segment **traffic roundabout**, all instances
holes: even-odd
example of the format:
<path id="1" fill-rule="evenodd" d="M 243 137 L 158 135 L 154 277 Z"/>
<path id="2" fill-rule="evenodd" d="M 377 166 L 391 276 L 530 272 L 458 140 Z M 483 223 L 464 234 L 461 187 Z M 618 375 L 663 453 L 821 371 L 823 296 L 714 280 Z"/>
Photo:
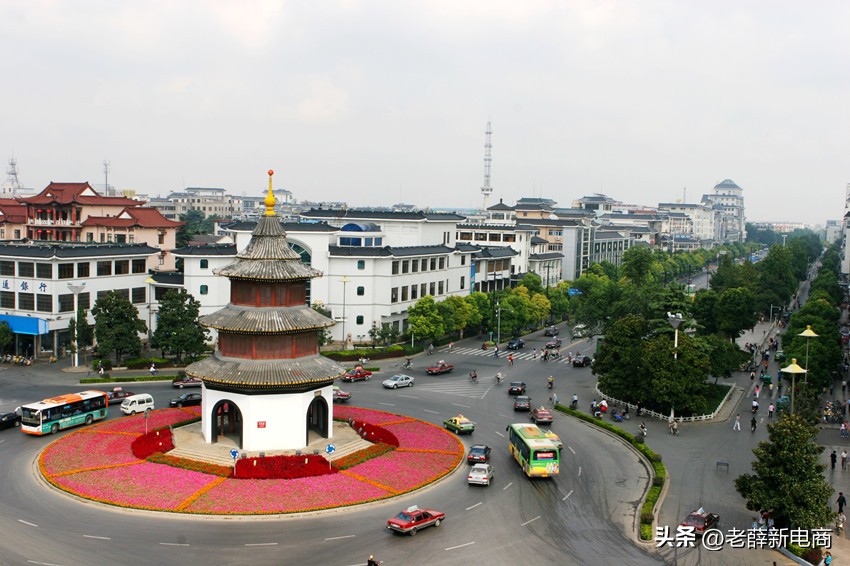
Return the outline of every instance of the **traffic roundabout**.
<path id="1" fill-rule="evenodd" d="M 42 451 L 38 459 L 38 468 L 43 478 L 59 490 L 86 500 L 126 508 L 177 513 L 217 515 L 260 515 L 300 513 L 356 505 L 400 496 L 436 482 L 456 469 L 464 455 L 464 446 L 454 435 L 433 424 L 406 416 L 370 409 L 346 406 L 335 408 L 335 419 L 349 422 L 363 438 L 373 443 L 370 447 L 351 454 L 329 464 L 319 455 L 258 458 L 271 463 L 282 457 L 277 473 L 265 471 L 247 473 L 224 466 L 168 457 L 167 453 L 173 446 L 171 428 L 197 419 L 201 415 L 198 407 L 168 409 L 151 412 L 146 424 L 144 415 L 136 415 L 87 427 L 57 439 Z"/>

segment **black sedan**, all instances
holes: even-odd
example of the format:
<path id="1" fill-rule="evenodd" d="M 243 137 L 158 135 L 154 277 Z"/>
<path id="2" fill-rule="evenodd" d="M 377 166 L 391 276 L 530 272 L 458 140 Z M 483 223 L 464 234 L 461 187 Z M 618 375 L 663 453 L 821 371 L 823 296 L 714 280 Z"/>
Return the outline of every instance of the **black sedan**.
<path id="1" fill-rule="evenodd" d="M 170 400 L 168 405 L 171 407 L 179 407 L 195 405 L 200 405 L 202 401 L 202 394 L 198 393 L 184 393 L 178 397 Z"/>
<path id="2" fill-rule="evenodd" d="M 507 344 L 507 349 L 512 350 L 520 349 L 524 348 L 524 340 L 517 338 L 510 340 Z"/>
<path id="3" fill-rule="evenodd" d="M 583 355 L 577 355 L 573 360 L 572 365 L 575 367 L 585 367 L 591 364 L 593 360 L 589 356 Z"/>
<path id="4" fill-rule="evenodd" d="M 491 449 L 488 445 L 475 445 L 470 450 L 467 457 L 467 462 L 472 464 L 479 463 L 485 463 L 489 461 Z"/>
<path id="5" fill-rule="evenodd" d="M 0 429 L 11 428 L 20 426 L 21 416 L 15 412 L 6 413 L 0 414 Z"/>
<path id="6" fill-rule="evenodd" d="M 515 398 L 514 407 L 514 411 L 530 411 L 530 406 L 531 398 L 527 396 L 522 395 Z"/>
<path id="7" fill-rule="evenodd" d="M 508 390 L 508 394 L 513 395 L 521 395 L 525 393 L 526 389 L 526 383 L 521 381 L 512 381 L 509 385 Z"/>
<path id="8" fill-rule="evenodd" d="M 553 326 L 552 327 L 548 327 L 544 332 L 544 336 L 550 337 L 551 336 L 556 336 L 559 334 L 560 330 Z"/>

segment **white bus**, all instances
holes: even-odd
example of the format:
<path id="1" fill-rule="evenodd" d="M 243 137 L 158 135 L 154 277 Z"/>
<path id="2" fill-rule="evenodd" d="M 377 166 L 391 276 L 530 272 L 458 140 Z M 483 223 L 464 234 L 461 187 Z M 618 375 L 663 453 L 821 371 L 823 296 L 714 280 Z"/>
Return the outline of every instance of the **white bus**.
<path id="1" fill-rule="evenodd" d="M 97 420 L 105 419 L 108 412 L 108 400 L 106 392 L 90 390 L 77 393 L 63 395 L 21 406 L 21 429 L 24 433 L 36 435 L 54 434 L 63 429 L 82 424 L 88 425 Z"/>

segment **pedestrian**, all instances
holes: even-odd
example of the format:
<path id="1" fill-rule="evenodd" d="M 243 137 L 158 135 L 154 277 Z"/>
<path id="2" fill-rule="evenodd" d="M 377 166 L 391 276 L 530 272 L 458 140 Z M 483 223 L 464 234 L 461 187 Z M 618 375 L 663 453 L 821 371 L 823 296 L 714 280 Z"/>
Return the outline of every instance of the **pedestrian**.
<path id="1" fill-rule="evenodd" d="M 508 359 L 509 363 L 509 366 L 513 366 L 514 359 L 512 354 L 510 354 Z"/>
<path id="2" fill-rule="evenodd" d="M 772 394 L 774 386 L 773 382 L 771 381 L 769 384 L 769 392 Z"/>
<path id="3" fill-rule="evenodd" d="M 760 388 L 757 384 L 754 390 L 754 396 L 757 400 L 759 398 Z"/>
<path id="4" fill-rule="evenodd" d="M 452 342 L 450 342 L 449 347 L 449 351 L 451 352 L 453 351 L 454 343 Z"/>
<path id="5" fill-rule="evenodd" d="M 844 497 L 843 492 L 839 492 L 839 495 L 836 502 L 838 505 L 838 511 L 839 513 L 843 512 L 845 506 L 847 502 L 846 503 L 846 498 Z"/>
<path id="6" fill-rule="evenodd" d="M 433 348 L 433 343 L 429 345 L 429 347 L 428 351 L 429 355 L 433 354 L 434 346 Z"/>
<path id="7" fill-rule="evenodd" d="M 829 395 L 831 399 L 834 395 L 834 390 L 835 386 L 834 381 L 830 383 L 829 390 Z"/>
<path id="8" fill-rule="evenodd" d="M 498 351 L 499 353 L 498 345 L 494 346 L 494 357 L 497 357 L 498 359 Z"/>
<path id="9" fill-rule="evenodd" d="M 841 458 L 842 470 L 846 471 L 847 467 L 847 463 L 848 455 L 846 450 L 847 449 L 843 450 L 841 454 Z"/>
<path id="10" fill-rule="evenodd" d="M 150 369 L 149 371 L 151 376 L 154 376 L 157 372 L 157 370 L 154 363 L 151 363 Z"/>
<path id="11" fill-rule="evenodd" d="M 840 435 L 843 439 L 848 437 L 848 433 L 847 426 L 846 422 L 842 422 L 840 426 Z"/>
<path id="12" fill-rule="evenodd" d="M 826 551 L 823 558 L 823 564 L 826 566 L 830 566 L 832 563 L 832 556 L 830 551 Z"/>
<path id="13" fill-rule="evenodd" d="M 846 394 L 847 384 L 847 380 L 845 379 L 843 380 L 842 381 L 842 394 Z"/>
<path id="14" fill-rule="evenodd" d="M 771 403 L 768 408 L 768 418 L 772 418 L 774 413 L 775 407 L 773 403 Z"/>
<path id="15" fill-rule="evenodd" d="M 756 375 L 755 371 L 751 371 L 750 373 L 750 377 L 751 381 L 754 381 Z"/>
<path id="16" fill-rule="evenodd" d="M 552 396 L 552 406 L 555 407 L 558 403 L 558 398 L 557 393 L 553 393 Z"/>
<path id="17" fill-rule="evenodd" d="M 735 422 L 733 426 L 733 431 L 740 431 L 741 429 L 740 418 L 740 414 L 737 414 L 736 417 Z"/>
<path id="18" fill-rule="evenodd" d="M 537 350 L 535 347 L 532 352 L 532 359 L 536 359 L 537 355 Z"/>
<path id="19" fill-rule="evenodd" d="M 837 461 L 837 455 L 835 450 L 834 449 L 830 455 L 831 469 L 833 469 L 834 471 Z"/>

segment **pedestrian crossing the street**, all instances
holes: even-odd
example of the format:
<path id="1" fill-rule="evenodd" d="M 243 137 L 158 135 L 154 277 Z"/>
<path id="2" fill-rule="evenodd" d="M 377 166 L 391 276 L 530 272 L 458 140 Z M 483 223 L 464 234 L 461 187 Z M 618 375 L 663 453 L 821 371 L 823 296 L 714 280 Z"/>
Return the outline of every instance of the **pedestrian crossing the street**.
<path id="1" fill-rule="evenodd" d="M 421 390 L 476 399 L 483 399 L 490 390 L 494 387 L 495 383 L 474 383 L 467 381 L 448 381 L 434 382 L 422 384 L 417 380 L 416 390 L 421 392 Z"/>
<path id="2" fill-rule="evenodd" d="M 508 360 L 508 356 L 512 355 L 515 362 L 521 360 L 542 362 L 540 349 L 534 354 L 532 350 L 509 350 L 507 351 L 499 350 L 498 359 Z M 485 357 L 494 357 L 494 353 L 493 349 L 484 350 L 480 348 L 462 347 L 454 347 L 451 351 L 447 348 L 440 350 L 439 353 L 448 353 L 474 356 Z M 560 357 L 554 359 L 550 358 L 546 363 L 551 363 L 555 364 L 559 363 L 568 364 L 570 363 L 567 358 L 567 354 L 562 352 Z"/>

